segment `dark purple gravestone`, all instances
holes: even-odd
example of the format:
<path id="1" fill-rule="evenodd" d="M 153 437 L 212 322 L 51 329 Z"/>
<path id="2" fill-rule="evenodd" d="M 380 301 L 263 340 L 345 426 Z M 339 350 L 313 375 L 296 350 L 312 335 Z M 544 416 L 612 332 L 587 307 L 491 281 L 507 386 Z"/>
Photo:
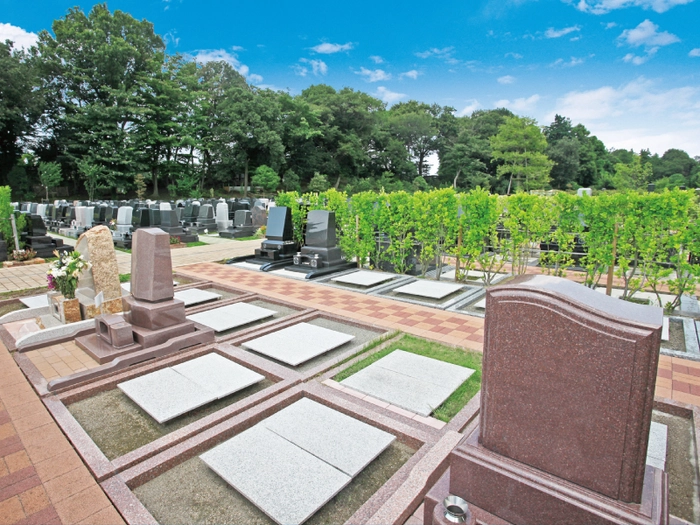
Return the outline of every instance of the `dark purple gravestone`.
<path id="1" fill-rule="evenodd" d="M 449 491 L 481 509 L 512 523 L 665 523 L 667 490 L 665 473 L 645 464 L 660 344 L 662 309 L 620 301 L 559 277 L 524 275 L 487 291 L 480 426 L 452 451 Z"/>

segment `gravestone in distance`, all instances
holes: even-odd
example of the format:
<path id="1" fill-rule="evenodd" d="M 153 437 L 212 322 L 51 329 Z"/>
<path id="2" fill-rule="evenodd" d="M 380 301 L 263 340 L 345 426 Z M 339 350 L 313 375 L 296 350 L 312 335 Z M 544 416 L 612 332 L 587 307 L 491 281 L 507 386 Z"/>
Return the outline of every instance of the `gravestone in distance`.
<path id="1" fill-rule="evenodd" d="M 272 208 L 269 213 L 266 231 L 266 240 L 263 241 L 260 248 L 255 250 L 255 262 L 265 263 L 282 260 L 287 260 L 291 263 L 295 252 L 296 244 L 293 237 L 293 228 L 292 217 L 290 208 L 283 206 Z"/>
<path id="2" fill-rule="evenodd" d="M 668 487 L 666 474 L 645 463 L 659 353 L 662 319 L 662 309 L 622 302 L 562 278 L 539 275 L 527 275 L 488 290 L 481 399 L 480 426 L 454 449 L 450 457 L 449 493 L 461 497 L 474 506 L 511 523 L 598 523 L 613 524 L 668 523 Z"/>
<path id="3" fill-rule="evenodd" d="M 306 229 L 305 244 L 293 258 L 293 265 L 287 269 L 308 274 L 307 278 L 312 274 L 320 275 L 354 266 L 354 263 L 349 263 L 345 261 L 340 249 L 336 244 L 336 233 L 335 212 L 323 210 L 313 210 L 308 213 Z"/>
<path id="4" fill-rule="evenodd" d="M 248 210 L 237 210 L 234 215 L 233 223 L 233 227 L 222 232 L 220 230 L 219 235 L 226 238 L 239 238 L 252 236 L 256 233 L 257 229 L 253 224 L 252 217 L 252 212 Z"/>
<path id="5" fill-rule="evenodd" d="M 73 251 L 73 247 L 65 245 L 62 239 L 57 239 L 47 235 L 47 229 L 43 219 L 37 214 L 32 214 L 27 217 L 27 230 L 21 236 L 27 247 L 35 251 L 38 257 L 45 258 L 54 256 L 52 252 L 57 251 L 61 254 L 68 253 Z"/>
<path id="6" fill-rule="evenodd" d="M 117 219 L 115 229 L 112 233 L 113 240 L 116 246 L 129 249 L 131 248 L 133 225 L 132 227 L 133 207 L 126 205 L 118 208 L 117 215 Z"/>

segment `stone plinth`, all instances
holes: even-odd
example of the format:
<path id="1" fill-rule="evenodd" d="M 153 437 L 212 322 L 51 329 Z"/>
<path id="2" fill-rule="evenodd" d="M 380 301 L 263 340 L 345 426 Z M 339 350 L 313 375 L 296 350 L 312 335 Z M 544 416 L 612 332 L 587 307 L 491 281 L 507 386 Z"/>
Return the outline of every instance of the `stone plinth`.
<path id="1" fill-rule="evenodd" d="M 158 228 L 143 228 L 134 232 L 132 246 L 131 273 L 131 293 L 137 299 L 151 302 L 172 299 L 174 294 L 170 245 L 168 234 Z"/>
<path id="2" fill-rule="evenodd" d="M 143 327 L 152 330 L 156 330 L 169 327 L 186 321 L 184 302 L 174 299 L 153 303 L 138 300 L 131 296 L 127 296 L 122 299 L 126 320 L 134 325 Z"/>

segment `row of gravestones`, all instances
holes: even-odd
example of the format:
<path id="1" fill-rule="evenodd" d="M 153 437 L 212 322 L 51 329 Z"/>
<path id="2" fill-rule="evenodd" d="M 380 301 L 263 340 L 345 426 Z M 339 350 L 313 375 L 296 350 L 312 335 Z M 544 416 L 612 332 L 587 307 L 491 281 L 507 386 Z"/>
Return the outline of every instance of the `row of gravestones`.
<path id="1" fill-rule="evenodd" d="M 65 201 L 57 201 L 51 204 L 27 203 L 15 203 L 15 209 L 19 212 L 40 218 L 48 230 L 72 237 L 77 237 L 85 231 L 96 225 L 105 224 L 113 226 L 113 240 L 117 246 L 130 248 L 132 233 L 139 228 L 156 226 L 185 242 L 197 241 L 199 233 L 219 230 L 223 237 L 243 237 L 252 235 L 262 226 L 266 224 L 266 208 L 268 203 L 258 200 L 252 203 L 247 199 L 234 199 L 224 200 L 209 199 L 204 201 L 190 200 L 181 200 L 173 202 L 148 201 L 142 202 L 136 200 L 126 201 L 90 202 L 78 201 L 70 204 Z"/>

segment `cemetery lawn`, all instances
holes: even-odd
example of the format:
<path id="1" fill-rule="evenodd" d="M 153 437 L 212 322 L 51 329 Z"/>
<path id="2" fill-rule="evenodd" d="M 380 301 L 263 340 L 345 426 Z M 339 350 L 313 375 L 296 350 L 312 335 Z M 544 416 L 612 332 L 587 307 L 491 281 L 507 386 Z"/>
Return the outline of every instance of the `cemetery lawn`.
<path id="1" fill-rule="evenodd" d="M 234 240 L 239 241 L 246 241 L 259 239 L 263 238 L 255 235 L 254 236 L 242 237 L 238 238 L 234 238 Z"/>
<path id="2" fill-rule="evenodd" d="M 200 241 L 196 241 L 192 242 L 186 243 L 186 246 L 189 247 L 205 246 L 209 244 L 208 243 Z"/>
<path id="3" fill-rule="evenodd" d="M 405 335 L 386 348 L 373 354 L 349 367 L 332 378 L 339 382 L 363 369 L 397 349 L 473 369 L 476 371 L 431 414 L 437 419 L 446 422 L 450 421 L 469 401 L 481 389 L 482 353 L 458 349 L 409 335 Z"/>

